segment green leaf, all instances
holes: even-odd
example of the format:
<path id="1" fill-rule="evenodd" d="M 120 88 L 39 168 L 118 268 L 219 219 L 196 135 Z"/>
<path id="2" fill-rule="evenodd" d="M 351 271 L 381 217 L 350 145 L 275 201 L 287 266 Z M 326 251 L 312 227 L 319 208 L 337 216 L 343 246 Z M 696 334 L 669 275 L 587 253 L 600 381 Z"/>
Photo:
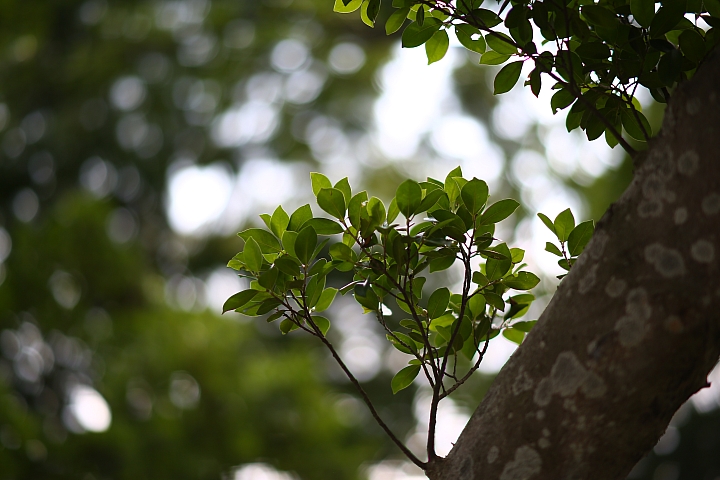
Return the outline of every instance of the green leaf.
<path id="1" fill-rule="evenodd" d="M 317 196 L 322 188 L 332 188 L 332 184 L 327 176 L 321 173 L 315 172 L 310 173 L 311 178 L 311 182 L 313 194 Z"/>
<path id="2" fill-rule="evenodd" d="M 448 51 L 449 45 L 449 38 L 447 32 L 442 29 L 436 32 L 425 44 L 426 55 L 428 60 L 428 64 L 432 64 L 442 59 Z"/>
<path id="3" fill-rule="evenodd" d="M 478 293 L 472 296 L 468 301 L 468 308 L 469 308 L 473 318 L 477 318 L 485 312 L 486 300 L 484 296 Z"/>
<path id="4" fill-rule="evenodd" d="M 417 376 L 421 368 L 420 365 L 411 365 L 404 368 L 397 373 L 393 378 L 391 382 L 391 387 L 394 395 L 395 394 L 411 385 L 414 380 Z"/>
<path id="5" fill-rule="evenodd" d="M 365 0 L 362 6 L 361 11 L 361 18 L 364 23 L 372 28 L 379 12 L 380 6 L 380 0 Z"/>
<path id="6" fill-rule="evenodd" d="M 348 215 L 350 222 L 355 228 L 360 229 L 360 223 L 361 213 L 364 207 L 362 203 L 367 202 L 368 198 L 367 192 L 363 191 L 353 196 L 348 205 Z"/>
<path id="7" fill-rule="evenodd" d="M 341 0 L 335 0 L 333 11 L 339 13 L 350 13 L 355 11 L 361 7 L 363 0 L 351 0 L 346 4 Z"/>
<path id="8" fill-rule="evenodd" d="M 300 263 L 290 255 L 283 255 L 275 259 L 274 264 L 280 271 L 290 276 L 296 277 L 300 277 Z"/>
<path id="9" fill-rule="evenodd" d="M 499 71 L 494 81 L 494 94 L 496 95 L 505 93 L 511 90 L 516 85 L 521 73 L 523 61 L 518 61 L 506 65 Z"/>
<path id="10" fill-rule="evenodd" d="M 396 219 L 400 212 L 400 211 L 397 205 L 397 201 L 396 198 L 393 198 L 388 208 L 387 219 L 387 223 L 391 223 Z"/>
<path id="11" fill-rule="evenodd" d="M 297 232 L 292 231 L 288 230 L 283 234 L 282 241 L 283 247 L 286 252 L 293 257 L 297 257 L 295 253 L 294 247 L 297 236 Z"/>
<path id="12" fill-rule="evenodd" d="M 619 20 L 615 13 L 602 6 L 593 4 L 591 5 L 586 5 L 582 7 L 582 14 L 590 24 L 601 27 L 610 28 L 614 28 L 619 27 Z"/>
<path id="13" fill-rule="evenodd" d="M 720 18 L 720 0 L 704 0 L 703 3 L 706 9 L 711 16 L 716 18 Z"/>
<path id="14" fill-rule="evenodd" d="M 555 232 L 559 240 L 563 242 L 567 240 L 570 233 L 575 227 L 575 222 L 574 217 L 572 213 L 569 208 L 559 213 L 554 222 Z"/>
<path id="15" fill-rule="evenodd" d="M 513 39 L 506 34 L 499 32 L 486 33 L 485 38 L 488 46 L 496 52 L 500 54 L 509 55 L 517 54 L 518 52 Z"/>
<path id="16" fill-rule="evenodd" d="M 401 28 L 405 21 L 409 12 L 410 12 L 410 7 L 405 7 L 395 11 L 386 22 L 385 26 L 386 34 L 390 35 L 396 32 Z"/>
<path id="17" fill-rule="evenodd" d="M 268 229 L 271 229 L 271 215 L 264 213 L 259 215 L 260 217 L 263 221 Z"/>
<path id="18" fill-rule="evenodd" d="M 481 288 L 489 283 L 489 281 L 485 275 L 478 271 L 472 273 L 472 282 L 478 284 Z"/>
<path id="19" fill-rule="evenodd" d="M 473 178 L 462 187 L 460 195 L 465 206 L 471 214 L 476 214 L 481 211 L 488 199 L 488 186 L 485 182 L 476 178 Z"/>
<path id="20" fill-rule="evenodd" d="M 396 191 L 395 199 L 399 210 L 406 218 L 410 218 L 415 212 L 419 206 L 422 200 L 422 189 L 418 183 L 409 179 L 400 184 Z"/>
<path id="21" fill-rule="evenodd" d="M 336 288 L 330 287 L 324 290 L 320 296 L 318 302 L 315 306 L 315 311 L 320 312 L 326 310 L 332 303 L 338 291 Z"/>
<path id="22" fill-rule="evenodd" d="M 545 250 L 557 256 L 561 257 L 563 256 L 561 251 L 557 246 L 552 243 L 546 241 L 546 245 Z"/>
<path id="23" fill-rule="evenodd" d="M 521 332 L 529 333 L 532 329 L 537 323 L 537 320 L 533 320 L 531 321 L 527 321 L 517 322 L 512 325 L 512 328 Z"/>
<path id="24" fill-rule="evenodd" d="M 349 203 L 352 197 L 352 193 L 348 178 L 346 177 L 337 182 L 334 187 L 342 192 L 344 196 L 346 205 Z"/>
<path id="25" fill-rule="evenodd" d="M 480 219 L 480 224 L 482 225 L 495 224 L 507 218 L 519 207 L 519 203 L 512 199 L 505 199 L 497 202 L 490 206 L 482 215 Z"/>
<path id="26" fill-rule="evenodd" d="M 705 42 L 702 36 L 698 32 L 693 29 L 687 29 L 682 32 L 679 37 L 679 44 L 682 51 L 686 58 L 687 58 L 693 62 L 698 63 L 705 57 Z"/>
<path id="27" fill-rule="evenodd" d="M 311 316 L 312 321 L 318 328 L 321 332 L 324 337 L 327 333 L 330 327 L 330 321 L 326 318 L 322 316 L 316 316 Z M 316 311 L 320 311 L 317 308 Z"/>
<path id="28" fill-rule="evenodd" d="M 538 284 L 540 280 L 537 276 L 530 272 L 520 271 L 517 275 L 513 276 L 503 279 L 503 284 L 513 289 L 518 290 L 528 290 L 534 288 Z"/>
<path id="29" fill-rule="evenodd" d="M 245 264 L 250 271 L 256 273 L 260 272 L 263 261 L 262 252 L 260 247 L 253 237 L 249 237 L 246 241 L 243 253 L 245 261 Z"/>
<path id="30" fill-rule="evenodd" d="M 409 354 L 414 354 L 417 350 L 416 345 L 411 337 L 400 332 L 392 332 L 392 335 L 387 333 L 386 337 L 396 349 L 404 353 Z"/>
<path id="31" fill-rule="evenodd" d="M 253 289 L 249 289 L 240 292 L 233 295 L 225 301 L 222 312 L 223 314 L 229 311 L 238 309 L 244 306 L 253 299 L 256 295 L 260 293 L 258 290 Z"/>
<path id="32" fill-rule="evenodd" d="M 437 189 L 426 193 L 426 194 L 418 208 L 416 209 L 415 214 L 419 213 L 424 212 L 429 210 L 437 204 L 441 197 L 446 196 L 446 193 L 441 189 Z"/>
<path id="33" fill-rule="evenodd" d="M 503 243 L 491 248 L 497 252 L 502 254 L 507 258 L 501 259 L 488 258 L 486 265 L 486 276 L 491 281 L 500 279 L 509 271 L 512 266 L 511 253 L 509 249 L 505 243 Z"/>
<path id="34" fill-rule="evenodd" d="M 282 334 L 284 335 L 290 332 L 299 328 L 298 325 L 291 320 L 287 318 L 280 323 L 279 328 Z M 335 1 L 339 1 L 341 0 L 337 0 Z"/>
<path id="35" fill-rule="evenodd" d="M 307 220 L 313 218 L 312 210 L 309 204 L 305 204 L 297 209 L 290 217 L 289 224 L 287 229 L 294 232 L 298 232 Z"/>
<path id="36" fill-rule="evenodd" d="M 356 259 L 356 255 L 350 247 L 342 243 L 337 243 L 330 246 L 329 252 L 332 258 L 338 260 L 351 263 L 355 263 Z"/>
<path id="37" fill-rule="evenodd" d="M 652 136 L 652 131 L 648 121 L 642 112 L 636 110 L 634 114 L 629 108 L 623 108 L 621 111 L 621 118 L 622 124 L 628 134 L 635 139 L 641 141 L 648 141 L 642 129 L 644 129 L 648 136 Z M 639 118 L 640 123 L 637 122 Z"/>
<path id="38" fill-rule="evenodd" d="M 512 328 L 507 328 L 502 331 L 502 335 L 509 340 L 519 345 L 521 344 L 525 337 L 525 333 L 519 330 L 516 330 Z"/>
<path id="39" fill-rule="evenodd" d="M 344 219 L 346 209 L 345 196 L 341 190 L 334 188 L 321 188 L 317 195 L 317 201 L 319 206 L 325 211 L 331 215 L 339 219 Z"/>
<path id="40" fill-rule="evenodd" d="M 368 202 L 367 207 L 368 213 L 370 217 L 377 226 L 381 225 L 385 222 L 385 218 L 386 212 L 384 205 L 380 199 L 376 197 L 371 197 Z"/>
<path id="41" fill-rule="evenodd" d="M 639 24 L 646 28 L 650 26 L 655 14 L 655 0 L 630 0 L 630 7 L 632 15 Z"/>
<path id="42" fill-rule="evenodd" d="M 462 45 L 469 50 L 481 54 L 486 52 L 486 44 L 485 40 L 478 29 L 468 24 L 455 25 L 455 30 L 456 36 Z"/>
<path id="43" fill-rule="evenodd" d="M 499 65 L 506 62 L 510 57 L 512 55 L 498 53 L 494 51 L 487 51 L 481 55 L 480 64 L 485 65 Z"/>
<path id="44" fill-rule="evenodd" d="M 407 26 L 403 32 L 402 37 L 402 48 L 413 48 L 421 45 L 428 41 L 439 30 L 442 25 L 441 21 L 434 17 L 430 17 L 425 20 L 421 26 L 414 22 Z"/>
<path id="45" fill-rule="evenodd" d="M 263 253 L 279 253 L 281 249 L 280 241 L 271 233 L 265 230 L 256 228 L 251 228 L 237 234 L 247 242 L 251 238 L 255 240 Z"/>
<path id="46" fill-rule="evenodd" d="M 305 222 L 304 226 L 312 226 L 315 230 L 318 235 L 333 235 L 341 233 L 344 231 L 342 226 L 337 222 L 330 219 L 324 218 L 313 218 Z"/>
<path id="47" fill-rule="evenodd" d="M 294 247 L 295 253 L 298 259 L 305 265 L 309 264 L 313 253 L 317 243 L 317 236 L 316 232 L 312 226 L 306 226 L 298 233 Z"/>
<path id="48" fill-rule="evenodd" d="M 278 206 L 272 216 L 270 222 L 270 227 L 273 233 L 280 239 L 287 228 L 289 221 L 289 217 L 288 215 L 281 206 Z"/>
<path id="49" fill-rule="evenodd" d="M 450 298 L 450 290 L 444 287 L 437 290 L 429 297 L 427 310 L 429 319 L 433 319 L 438 318 L 444 314 L 447 308 Z"/>
<path id="50" fill-rule="evenodd" d="M 650 27 L 650 36 L 654 38 L 658 38 L 671 30 L 683 19 L 685 12 L 685 2 L 675 1 L 671 2 L 662 2 L 660 7 L 651 22 Z"/>
<path id="51" fill-rule="evenodd" d="M 556 232 L 555 227 L 552 221 L 545 215 L 541 213 L 538 213 L 537 215 L 545 225 L 551 232 L 557 235 Z"/>
<path id="52" fill-rule="evenodd" d="M 454 253 L 451 252 L 435 258 L 432 258 L 429 263 L 429 269 L 430 273 L 444 270 L 450 267 L 455 262 L 456 258 Z"/>
<path id="53" fill-rule="evenodd" d="M 473 9 L 470 13 L 473 19 L 486 27 L 490 28 L 502 23 L 502 19 L 494 12 L 487 9 L 480 8 L 476 9 Z"/>
<path id="54" fill-rule="evenodd" d="M 591 220 L 578 224 L 568 236 L 568 249 L 571 255 L 574 256 L 580 255 L 589 241 L 592 237 L 594 230 L 594 222 Z"/>
<path id="55" fill-rule="evenodd" d="M 551 101 L 551 108 L 554 115 L 557 111 L 557 110 L 561 110 L 571 105 L 577 98 L 568 90 L 564 89 L 560 89 L 552 96 Z"/>
<path id="56" fill-rule="evenodd" d="M 488 304 L 496 308 L 497 310 L 502 311 L 505 309 L 505 302 L 503 301 L 501 296 L 493 292 L 485 291 L 484 295 Z"/>

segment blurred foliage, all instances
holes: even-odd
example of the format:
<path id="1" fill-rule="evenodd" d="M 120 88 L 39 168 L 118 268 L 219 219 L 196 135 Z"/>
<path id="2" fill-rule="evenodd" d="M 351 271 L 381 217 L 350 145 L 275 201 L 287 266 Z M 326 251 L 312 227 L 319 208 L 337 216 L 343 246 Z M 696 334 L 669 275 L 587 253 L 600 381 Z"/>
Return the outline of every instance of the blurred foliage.
<path id="1" fill-rule="evenodd" d="M 321 1 L 111 1 L 19 2 L 10 0 L 0 3 L 0 128 L 0 347 L 0 478 L 218 478 L 240 464 L 263 461 L 306 478 L 357 478 L 361 464 L 389 456 L 392 448 L 341 383 L 330 383 L 326 358 L 312 346 L 212 315 L 190 297 L 184 309 L 166 304 L 169 277 L 189 281 L 224 264 L 237 241 L 223 238 L 183 239 L 169 231 L 162 207 L 169 166 L 180 158 L 201 164 L 225 159 L 231 168 L 240 168 L 249 150 L 261 147 L 281 157 L 313 161 L 306 145 L 291 132 L 293 118 L 328 112 L 350 129 L 364 126 L 368 110 L 351 107 L 374 93 L 371 75 L 386 53 L 388 41 L 333 14 Z M 295 94 L 296 103 L 271 98 L 281 120 L 272 135 L 229 145 L 212 140 L 213 125 L 223 111 L 245 104 L 267 84 L 282 87 L 292 73 L 278 74 L 269 63 L 276 43 L 290 37 L 309 47 L 308 68 L 321 84 L 312 95 Z M 77 385 L 93 386 L 109 404 L 113 418 L 109 429 L 102 433 L 83 433 L 69 413 Z M 367 66 L 352 76 L 330 76 L 322 60 L 339 41 L 362 46 Z M 388 402 L 387 375 L 365 387 L 378 397 L 394 428 L 403 433 L 412 427 L 411 394 Z M 185 295 L 199 295 L 192 287 Z"/>

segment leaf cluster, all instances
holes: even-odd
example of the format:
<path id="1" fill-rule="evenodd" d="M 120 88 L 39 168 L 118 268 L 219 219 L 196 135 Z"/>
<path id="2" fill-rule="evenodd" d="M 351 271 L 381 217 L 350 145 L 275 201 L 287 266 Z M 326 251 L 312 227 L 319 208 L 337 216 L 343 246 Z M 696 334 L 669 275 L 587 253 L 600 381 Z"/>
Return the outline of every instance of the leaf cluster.
<path id="1" fill-rule="evenodd" d="M 592 237 L 594 230 L 594 222 L 591 220 L 580 223 L 576 227 L 574 216 L 569 208 L 558 214 L 554 221 L 542 213 L 538 213 L 538 216 L 544 224 L 558 239 L 558 245 L 547 241 L 545 250 L 559 257 L 558 263 L 564 270 L 569 271 Z M 566 274 L 557 276 L 561 280 Z"/>
<path id="2" fill-rule="evenodd" d="M 657 10 L 654 0 L 600 0 L 596 3 L 588 0 L 506 0 L 497 13 L 482 0 L 392 0 L 393 12 L 385 22 L 387 35 L 402 30 L 402 46 L 408 49 L 424 45 L 429 64 L 442 59 L 449 47 L 448 32 L 453 32 L 465 48 L 480 55 L 480 64 L 505 66 L 495 76 L 494 89 L 496 94 L 506 93 L 516 85 L 525 67 L 528 73 L 524 82 L 537 97 L 547 81 L 554 91 L 551 102 L 553 112 L 569 108 L 566 123 L 568 132 L 580 127 L 591 141 L 603 135 L 611 148 L 619 144 L 631 153 L 635 152 L 622 135 L 623 131 L 637 141 L 645 142 L 654 134 L 635 97 L 638 87 L 646 88 L 656 101 L 665 103 L 678 83 L 691 77 L 710 50 L 720 41 L 720 0 L 663 0 Z M 381 0 L 336 0 L 335 11 L 345 14 L 361 8 L 363 21 L 372 27 L 380 10 Z"/>
<path id="3" fill-rule="evenodd" d="M 430 178 L 422 182 L 404 180 L 388 204 L 364 191 L 353 193 L 346 177 L 333 184 L 325 175 L 311 173 L 312 190 L 323 216 L 314 215 L 310 205 L 304 205 L 289 214 L 280 206 L 271 214 L 260 215 L 267 228 L 250 228 L 238 234 L 245 241 L 243 249 L 227 265 L 250 280 L 249 288 L 232 296 L 224 303 L 223 312 L 234 311 L 250 316 L 268 315 L 267 322 L 279 321 L 279 330 L 285 334 L 295 330 L 303 330 L 319 338 L 332 350 L 326 335 L 331 325 L 330 319 L 317 314 L 329 309 L 337 294 L 351 294 L 366 313 L 372 313 L 383 328 L 392 346 L 409 357 L 408 365 L 394 376 L 390 385 L 394 393 L 408 387 L 421 371 L 432 386 L 436 402 L 453 392 L 478 368 L 489 341 L 500 334 L 519 344 L 535 322 L 519 321 L 535 298 L 532 294 L 522 293 L 535 287 L 540 279 L 524 268 L 524 251 L 507 245 L 494 237 L 496 224 L 510 216 L 520 205 L 515 200 L 507 199 L 491 202 L 487 184 L 478 178 L 464 179 L 459 166 L 442 181 Z M 463 271 L 463 287 L 458 293 L 442 286 L 425 297 L 424 287 L 429 274 L 447 269 L 459 263 Z M 338 289 L 326 285 L 327 275 L 334 270 L 352 273 L 352 281 Z M 389 305 L 396 306 L 406 318 L 388 317 Z M 459 359 L 469 366 L 462 374 L 458 372 Z"/>

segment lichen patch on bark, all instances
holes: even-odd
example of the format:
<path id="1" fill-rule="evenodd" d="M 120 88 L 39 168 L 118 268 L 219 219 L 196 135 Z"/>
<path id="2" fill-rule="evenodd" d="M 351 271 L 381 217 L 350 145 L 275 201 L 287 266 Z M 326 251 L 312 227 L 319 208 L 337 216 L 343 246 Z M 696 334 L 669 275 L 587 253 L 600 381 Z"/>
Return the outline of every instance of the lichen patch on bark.
<path id="1" fill-rule="evenodd" d="M 542 471 L 542 461 L 541 457 L 537 451 L 528 445 L 525 445 L 518 448 L 515 453 L 514 459 L 506 464 L 499 479 L 502 480 L 529 480 Z"/>

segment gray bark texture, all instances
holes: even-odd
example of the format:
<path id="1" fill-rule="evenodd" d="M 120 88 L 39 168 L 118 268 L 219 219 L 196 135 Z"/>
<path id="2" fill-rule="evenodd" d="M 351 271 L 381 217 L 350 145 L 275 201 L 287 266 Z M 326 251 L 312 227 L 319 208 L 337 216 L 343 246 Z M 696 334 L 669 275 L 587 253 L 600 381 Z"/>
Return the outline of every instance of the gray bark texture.
<path id="1" fill-rule="evenodd" d="M 447 458 L 433 462 L 427 473 L 432 480 L 586 480 L 622 479 L 662 435 L 676 410 L 694 393 L 707 385 L 707 375 L 720 357 L 720 122 L 720 52 L 717 48 L 693 77 L 674 92 L 659 136 L 651 142 L 650 149 L 636 158 L 636 171 L 631 185 L 599 222 L 593 240 L 558 289 L 534 330 L 503 368 Z"/>

